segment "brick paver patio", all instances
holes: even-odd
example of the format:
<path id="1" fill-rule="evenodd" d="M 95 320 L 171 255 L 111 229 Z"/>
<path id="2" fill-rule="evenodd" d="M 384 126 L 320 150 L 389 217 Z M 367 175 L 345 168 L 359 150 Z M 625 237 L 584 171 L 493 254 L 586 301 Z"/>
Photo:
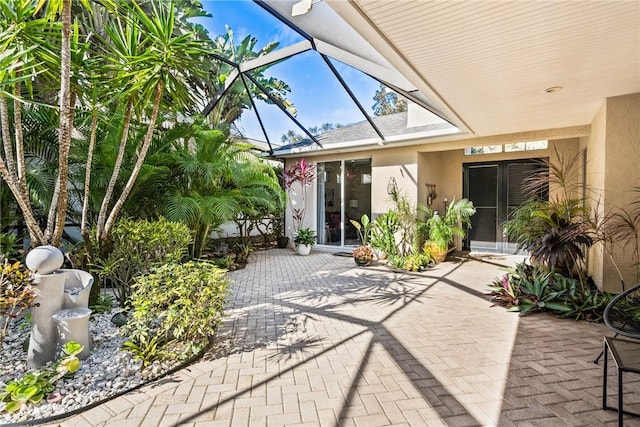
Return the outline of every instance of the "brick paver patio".
<path id="1" fill-rule="evenodd" d="M 617 414 L 601 410 L 601 366 L 592 363 L 608 330 L 602 325 L 560 319 L 543 314 L 520 317 L 499 307 L 491 308 L 485 295 L 487 284 L 502 271 L 494 265 L 466 259 L 449 261 L 427 272 L 416 274 L 392 272 L 383 267 L 357 268 L 351 259 L 318 252 L 306 257 L 297 256 L 290 250 L 273 250 L 256 253 L 246 269 L 229 273 L 235 282 L 226 319 L 219 331 L 214 349 L 201 361 L 172 376 L 59 423 L 63 426 L 377 426 L 615 426 Z M 625 403 L 640 403 L 640 384 L 628 376 Z M 625 425 L 640 426 L 638 419 L 627 418 Z M 615 382 L 613 376 L 610 385 L 613 397 Z"/>

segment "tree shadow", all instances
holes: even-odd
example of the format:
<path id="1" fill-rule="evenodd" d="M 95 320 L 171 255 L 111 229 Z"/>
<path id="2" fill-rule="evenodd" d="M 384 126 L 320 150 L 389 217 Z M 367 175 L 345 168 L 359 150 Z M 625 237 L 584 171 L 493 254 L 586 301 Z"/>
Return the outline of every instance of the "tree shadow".
<path id="1" fill-rule="evenodd" d="M 218 358 L 235 353 L 268 347 L 274 352 L 266 358 L 272 362 L 287 362 L 291 364 L 272 375 L 230 395 L 209 406 L 205 406 L 197 413 L 181 419 L 178 425 L 190 423 L 204 413 L 214 411 L 220 406 L 280 378 L 285 374 L 339 349 L 353 340 L 365 338 L 367 348 L 357 362 L 357 371 L 347 390 L 339 411 L 336 426 L 340 426 L 346 419 L 351 405 L 360 385 L 374 347 L 379 347 L 392 359 L 403 375 L 421 395 L 423 400 L 443 419 L 456 416 L 456 422 L 466 425 L 482 425 L 411 352 L 384 324 L 409 306 L 419 302 L 435 284 L 442 283 L 467 291 L 466 286 L 446 278 L 460 266 L 456 266 L 442 277 L 404 274 L 390 280 L 387 274 L 371 272 L 353 275 L 353 271 L 347 271 L 349 279 L 329 283 L 325 286 L 313 286 L 319 277 L 308 278 L 308 283 L 298 283 L 299 288 L 274 295 L 257 309 L 239 309 L 235 317 L 227 322 L 227 327 L 218 338 L 216 347 L 209 357 Z M 325 318 L 358 327 L 357 331 L 336 342 L 325 341 L 321 336 L 312 334 L 307 327 L 307 322 L 323 322 Z M 388 312 L 379 320 L 370 320 L 339 310 L 344 304 L 365 304 L 373 309 L 387 308 Z M 268 333 L 262 329 L 265 325 L 259 322 L 259 318 L 279 319 Z M 425 277 L 433 280 L 432 284 L 423 284 Z M 250 329 L 257 326 L 258 331 Z"/>

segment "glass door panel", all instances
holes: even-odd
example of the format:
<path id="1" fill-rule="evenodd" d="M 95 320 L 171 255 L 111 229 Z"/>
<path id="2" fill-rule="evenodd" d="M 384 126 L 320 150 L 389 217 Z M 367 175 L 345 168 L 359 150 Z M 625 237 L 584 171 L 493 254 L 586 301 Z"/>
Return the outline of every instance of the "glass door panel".
<path id="1" fill-rule="evenodd" d="M 317 182 L 318 190 L 318 222 L 317 227 L 319 244 L 339 246 L 342 244 L 342 233 L 343 227 L 341 203 L 342 185 L 342 169 L 340 160 L 335 162 L 324 162 L 318 163 L 318 178 Z"/>
<path id="2" fill-rule="evenodd" d="M 345 235 L 344 245 L 357 245 L 362 243 L 355 227 L 351 224 L 350 220 L 355 220 L 359 221 L 364 213 L 371 217 L 371 159 L 358 159 L 344 161 L 345 167 L 344 203 L 345 209 L 344 233 Z"/>

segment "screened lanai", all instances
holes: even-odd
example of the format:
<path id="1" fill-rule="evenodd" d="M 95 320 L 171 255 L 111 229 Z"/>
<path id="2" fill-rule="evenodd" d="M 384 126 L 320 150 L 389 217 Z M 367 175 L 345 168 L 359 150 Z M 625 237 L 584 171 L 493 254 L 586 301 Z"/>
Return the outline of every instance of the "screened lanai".
<path id="1" fill-rule="evenodd" d="M 450 113 L 443 111 L 437 98 L 423 94 L 334 11 L 323 2 L 269 1 L 256 0 L 237 2 L 207 1 L 202 4 L 211 15 L 230 27 L 238 48 L 230 57 L 217 56 L 225 75 L 215 94 L 203 110 L 204 115 L 213 115 L 229 96 L 249 96 L 250 104 L 234 122 L 232 128 L 241 137 L 263 147 L 270 156 L 333 149 L 386 145 L 418 138 L 440 138 L 461 133 L 464 128 Z M 199 22 L 213 33 L 221 33 L 205 17 Z M 258 55 L 243 55 L 242 49 L 253 43 Z M 402 106 L 389 112 L 381 106 Z M 315 16 L 310 17 L 307 12 L 312 8 Z M 254 40 L 245 39 L 249 33 Z M 277 41 L 277 47 L 270 46 Z"/>

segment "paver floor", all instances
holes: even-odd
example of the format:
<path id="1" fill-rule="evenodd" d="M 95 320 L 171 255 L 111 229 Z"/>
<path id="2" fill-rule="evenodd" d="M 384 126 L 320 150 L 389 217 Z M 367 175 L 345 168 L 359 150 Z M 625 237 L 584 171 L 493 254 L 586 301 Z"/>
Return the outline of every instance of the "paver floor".
<path id="1" fill-rule="evenodd" d="M 461 258 L 444 263 L 425 273 L 394 273 L 383 267 L 357 268 L 351 259 L 318 252 L 303 258 L 286 249 L 257 252 L 246 269 L 229 273 L 234 283 L 226 316 L 210 353 L 201 361 L 180 372 L 59 423 L 63 426 L 391 426 L 613 426 L 617 419 L 615 413 L 601 410 L 601 365 L 592 364 L 608 331 L 603 325 L 560 319 L 544 314 L 520 317 L 499 307 L 491 308 L 486 296 L 487 284 L 502 271 L 495 265 Z M 640 383 L 630 375 L 624 389 L 630 410 L 640 408 Z M 638 419 L 628 418 L 625 425 L 640 426 Z M 615 394 L 615 380 L 611 375 L 610 394 Z"/>

